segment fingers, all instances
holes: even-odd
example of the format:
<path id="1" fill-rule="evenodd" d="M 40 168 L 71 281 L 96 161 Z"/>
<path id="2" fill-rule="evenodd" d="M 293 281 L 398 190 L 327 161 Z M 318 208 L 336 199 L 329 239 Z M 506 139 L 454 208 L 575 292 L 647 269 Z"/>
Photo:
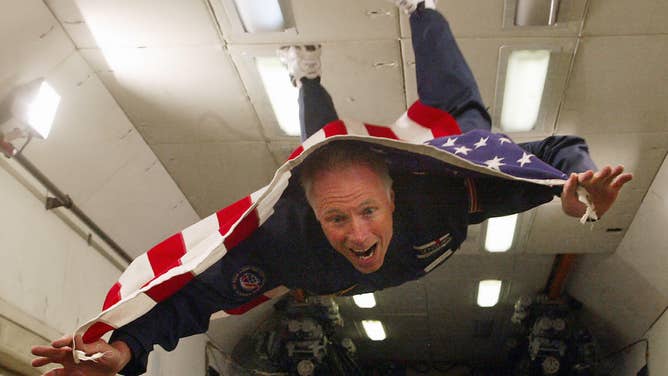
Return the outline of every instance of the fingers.
<path id="1" fill-rule="evenodd" d="M 39 367 L 52 363 L 52 362 L 51 358 L 41 357 L 40 358 L 36 358 L 31 361 L 31 365 L 34 367 Z"/>
<path id="2" fill-rule="evenodd" d="M 586 171 L 578 174 L 578 181 L 581 185 L 585 185 L 590 184 L 590 183 L 594 176 L 594 172 L 590 170 Z"/>
<path id="3" fill-rule="evenodd" d="M 627 173 L 620 175 L 611 185 L 611 187 L 617 190 L 621 189 L 623 185 L 624 185 L 629 182 L 633 179 L 633 175 L 629 173 Z"/>
<path id="4" fill-rule="evenodd" d="M 604 176 L 601 176 L 600 179 L 604 184 L 608 184 L 610 183 L 624 171 L 624 167 L 620 165 L 617 166 L 613 168 L 607 165 L 605 169 L 610 171 L 609 173 Z"/>
<path id="5" fill-rule="evenodd" d="M 56 348 L 49 346 L 36 346 L 31 349 L 32 354 L 38 356 L 43 357 L 47 357 L 57 361 L 62 359 L 65 356 L 71 352 L 71 350 L 69 347 L 63 348 Z"/>
<path id="6" fill-rule="evenodd" d="M 624 166 L 620 165 L 614 167 L 608 166 L 603 167 L 602 169 L 595 173 L 590 170 L 578 174 L 578 183 L 583 186 L 588 187 L 596 186 L 600 187 L 609 186 L 617 191 L 625 184 L 632 180 L 632 174 L 628 173 L 624 174 Z"/>
<path id="7" fill-rule="evenodd" d="M 591 180 L 591 184 L 596 184 L 599 182 L 603 182 L 607 180 L 612 174 L 612 169 L 610 166 L 606 166 L 594 174 Z"/>
<path id="8" fill-rule="evenodd" d="M 48 372 L 41 376 L 65 376 L 65 370 L 62 368 L 58 368 L 60 369 L 54 369 Z"/>
<path id="9" fill-rule="evenodd" d="M 52 342 L 52 346 L 58 348 L 66 346 L 71 346 L 72 344 L 72 339 L 73 339 L 71 335 L 66 335 L 59 339 L 55 340 Z"/>
<path id="10" fill-rule="evenodd" d="M 619 165 L 615 167 L 606 166 L 601 170 L 595 174 L 593 179 L 591 179 L 590 184 L 594 185 L 595 184 L 609 185 L 612 189 L 616 190 L 620 190 L 622 186 L 632 180 L 633 175 L 629 173 L 624 173 L 624 166 Z"/>
<path id="11" fill-rule="evenodd" d="M 571 173 L 571 174 L 565 183 L 563 189 L 562 197 L 567 197 L 575 195 L 577 185 L 578 181 L 578 174 L 574 173 Z"/>

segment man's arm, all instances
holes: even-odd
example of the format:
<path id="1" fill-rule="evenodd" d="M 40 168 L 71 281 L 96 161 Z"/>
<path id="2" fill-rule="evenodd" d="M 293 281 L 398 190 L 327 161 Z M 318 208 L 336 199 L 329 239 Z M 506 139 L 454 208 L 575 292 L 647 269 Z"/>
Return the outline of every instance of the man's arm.
<path id="1" fill-rule="evenodd" d="M 523 148 L 554 167 L 570 175 L 560 194 L 563 210 L 568 216 L 580 217 L 586 212 L 586 206 L 578 200 L 577 187 L 582 185 L 588 193 L 598 217 L 602 216 L 615 202 L 622 187 L 632 179 L 632 174 L 624 172 L 623 166 L 605 166 L 599 172 L 589 154 L 588 147 L 584 139 L 574 136 L 552 136 L 543 140 L 518 144 Z"/>
<path id="2" fill-rule="evenodd" d="M 156 343 L 169 352 L 174 349 L 181 338 L 205 332 L 208 328 L 211 314 L 223 309 L 229 309 L 244 304 L 253 297 L 235 297 L 230 286 L 233 282 L 234 274 L 231 267 L 237 263 L 226 257 L 198 276 L 169 298 L 155 305 L 149 312 L 130 323 L 114 331 L 109 342 L 120 341 L 125 343 L 131 351 L 132 357 L 120 373 L 127 375 L 137 375 L 145 372 L 149 355 Z M 228 261 L 230 265 L 224 266 L 222 261 Z"/>
<path id="3" fill-rule="evenodd" d="M 80 337 L 76 338 L 76 349 L 82 351 L 87 355 L 102 353 L 102 357 L 93 361 L 82 361 L 74 364 L 72 353 L 72 336 L 67 336 L 53 342 L 51 346 L 37 346 L 32 349 L 32 353 L 40 357 L 33 360 L 33 366 L 38 367 L 51 363 L 60 363 L 68 375 L 80 370 L 85 375 L 114 375 L 120 372 L 125 375 L 139 375 L 145 373 L 149 354 L 156 343 L 170 352 L 175 348 L 180 338 L 204 332 L 208 329 L 211 314 L 222 309 L 228 309 L 241 305 L 252 297 L 244 297 L 237 299 L 227 296 L 224 280 L 228 273 L 218 275 L 220 268 L 214 265 L 169 298 L 155 305 L 152 310 L 130 323 L 114 331 L 108 343 L 101 339 L 89 344 L 84 344 Z M 229 276 L 226 282 L 230 285 L 233 277 Z M 215 281 L 220 282 L 217 287 Z"/>
<path id="4" fill-rule="evenodd" d="M 624 174 L 621 166 L 614 168 L 607 166 L 596 173 L 596 166 L 590 157 L 588 147 L 584 139 L 574 136 L 553 136 L 539 141 L 518 144 L 522 148 L 548 164 L 566 173 L 571 175 L 563 187 L 550 188 L 545 186 L 525 184 L 516 181 L 496 180 L 491 181 L 485 178 L 476 178 L 469 182 L 473 187 L 475 194 L 475 211 L 469 214 L 469 223 L 479 223 L 491 217 L 502 216 L 525 211 L 550 201 L 557 195 L 561 196 L 562 207 L 567 216 L 580 217 L 586 212 L 586 206 L 578 200 L 577 187 L 582 186 L 587 190 L 599 217 L 605 213 L 615 201 L 622 186 L 633 178 L 630 174 Z"/>
<path id="5" fill-rule="evenodd" d="M 278 279 L 269 267 L 280 256 L 275 247 L 279 246 L 273 234 L 261 228 L 248 238 L 226 253 L 224 257 L 194 278 L 174 294 L 156 304 L 150 311 L 128 324 L 114 331 L 108 344 L 102 340 L 86 345 L 77 342 L 77 349 L 82 350 L 89 356 L 99 350 L 105 355 L 96 362 L 86 361 L 75 364 L 72 359 L 72 339 L 67 337 L 56 341 L 50 346 L 38 346 L 33 349 L 33 353 L 41 358 L 34 359 L 33 364 L 38 367 L 50 363 L 60 363 L 66 371 L 73 372 L 83 370 L 84 374 L 101 375 L 121 373 L 127 375 L 137 375 L 145 372 L 149 354 L 157 344 L 169 351 L 175 348 L 181 338 L 205 332 L 208 328 L 211 315 L 221 310 L 231 310 L 255 301 L 258 297 L 278 286 Z M 274 259 L 269 258 L 274 253 Z"/>

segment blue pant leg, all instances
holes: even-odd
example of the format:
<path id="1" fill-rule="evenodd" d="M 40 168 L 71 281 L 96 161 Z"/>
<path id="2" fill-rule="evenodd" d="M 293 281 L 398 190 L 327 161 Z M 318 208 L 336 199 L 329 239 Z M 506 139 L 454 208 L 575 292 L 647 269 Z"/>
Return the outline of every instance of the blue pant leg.
<path id="1" fill-rule="evenodd" d="M 299 103 L 300 111 L 299 111 L 301 130 L 301 139 L 303 141 L 318 131 L 325 125 L 333 121 L 339 120 L 331 97 L 324 87 L 320 84 L 320 77 L 313 79 L 302 78 L 301 83 L 301 87 L 299 91 Z"/>
<path id="2" fill-rule="evenodd" d="M 448 23 L 438 11 L 421 7 L 410 16 L 412 41 L 416 62 L 416 72 L 418 95 L 422 103 L 448 112 L 454 116 L 463 132 L 475 129 L 491 130 L 491 119 L 482 101 L 475 79 L 457 45 Z"/>

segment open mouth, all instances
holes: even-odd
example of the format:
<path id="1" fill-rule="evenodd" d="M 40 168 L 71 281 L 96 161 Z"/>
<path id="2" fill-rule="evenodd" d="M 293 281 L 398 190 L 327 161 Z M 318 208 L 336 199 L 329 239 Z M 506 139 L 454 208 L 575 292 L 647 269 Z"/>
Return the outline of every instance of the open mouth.
<path id="1" fill-rule="evenodd" d="M 351 252 L 358 258 L 362 260 L 364 260 L 368 259 L 373 256 L 374 253 L 377 247 L 377 243 L 374 243 L 372 246 L 365 250 L 356 250 L 350 249 Z"/>

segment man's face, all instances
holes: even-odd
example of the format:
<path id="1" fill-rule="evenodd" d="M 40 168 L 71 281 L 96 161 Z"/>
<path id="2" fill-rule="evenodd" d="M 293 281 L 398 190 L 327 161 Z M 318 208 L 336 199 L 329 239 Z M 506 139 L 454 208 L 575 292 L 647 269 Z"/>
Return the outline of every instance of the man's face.
<path id="1" fill-rule="evenodd" d="M 393 192 L 384 185 L 382 180 L 370 167 L 360 165 L 340 169 L 336 171 L 324 171 L 315 175 L 311 189 L 311 203 L 316 216 L 329 242 L 335 250 L 348 259 L 357 270 L 363 273 L 373 273 L 382 266 L 393 232 L 393 220 L 392 216 L 394 209 Z"/>

